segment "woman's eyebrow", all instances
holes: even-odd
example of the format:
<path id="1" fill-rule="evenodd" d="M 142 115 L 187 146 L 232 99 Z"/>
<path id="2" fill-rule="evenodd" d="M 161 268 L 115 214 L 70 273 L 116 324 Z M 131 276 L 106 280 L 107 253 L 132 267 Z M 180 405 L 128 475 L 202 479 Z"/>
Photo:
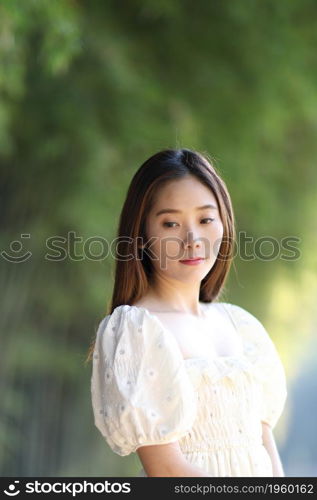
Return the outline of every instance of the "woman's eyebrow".
<path id="1" fill-rule="evenodd" d="M 158 216 L 165 213 L 182 213 L 182 211 L 180 210 L 168 208 L 164 209 L 163 209 L 157 212 L 155 215 Z M 200 210 L 209 208 L 212 209 L 216 209 L 217 211 L 217 206 L 216 206 L 213 204 L 207 204 L 207 205 L 196 207 L 196 210 Z"/>

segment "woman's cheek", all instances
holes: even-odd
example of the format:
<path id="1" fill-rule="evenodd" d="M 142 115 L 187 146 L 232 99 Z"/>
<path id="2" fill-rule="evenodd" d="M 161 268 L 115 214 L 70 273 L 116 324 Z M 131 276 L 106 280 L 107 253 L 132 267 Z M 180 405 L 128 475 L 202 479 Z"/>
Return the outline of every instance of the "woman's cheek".
<path id="1" fill-rule="evenodd" d="M 219 252 L 223 237 L 223 225 L 219 226 L 217 233 L 215 236 L 214 245 L 214 252 L 215 256 L 217 256 Z"/>

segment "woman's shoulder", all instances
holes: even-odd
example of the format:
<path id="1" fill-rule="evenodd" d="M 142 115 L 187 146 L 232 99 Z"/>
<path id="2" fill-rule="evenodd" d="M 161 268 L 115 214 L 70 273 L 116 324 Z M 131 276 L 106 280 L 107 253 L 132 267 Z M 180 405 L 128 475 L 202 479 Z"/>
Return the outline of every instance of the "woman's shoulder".
<path id="1" fill-rule="evenodd" d="M 228 302 L 213 302 L 214 307 L 222 308 L 224 310 L 231 316 L 235 323 L 240 324 L 238 325 L 245 324 L 251 324 L 259 326 L 261 323 L 255 315 L 245 308 L 239 305 Z"/>
<path id="2" fill-rule="evenodd" d="M 216 307 L 222 308 L 223 314 L 227 314 L 230 318 L 240 336 L 247 342 L 254 344 L 265 345 L 268 347 L 272 347 L 272 339 L 262 321 L 253 313 L 244 307 L 237 304 L 226 302 L 218 302 Z"/>
<path id="3" fill-rule="evenodd" d="M 106 330 L 111 338 L 114 338 L 122 335 L 124 331 L 137 332 L 141 333 L 145 329 L 153 325 L 153 320 L 145 308 L 133 306 L 127 304 L 123 304 L 117 306 L 109 313 L 103 317 L 99 323 L 97 331 L 97 335 L 103 334 Z M 148 325 L 151 321 L 152 325 Z"/>
<path id="4" fill-rule="evenodd" d="M 222 303 L 228 313 L 231 317 L 235 325 L 237 330 L 243 339 L 250 352 L 254 349 L 254 352 L 259 351 L 263 356 L 266 352 L 270 356 L 276 356 L 276 349 L 275 342 L 272 337 L 267 328 L 257 316 L 245 308 L 236 304 L 228 303 Z"/>
<path id="5" fill-rule="evenodd" d="M 128 323 L 131 327 L 140 326 L 145 323 L 151 323 L 155 322 L 155 316 L 145 307 L 126 304 L 122 304 L 115 307 L 112 312 L 103 317 L 100 322 L 100 325 L 107 326 L 105 325 L 111 324 L 113 328 L 121 324 Z"/>
<path id="6" fill-rule="evenodd" d="M 145 307 L 123 304 L 114 308 L 112 312 L 104 317 L 100 322 L 97 333 L 97 342 L 103 343 L 114 355 L 118 345 L 129 345 L 132 353 L 136 348 L 140 351 L 147 352 L 155 350 L 164 348 L 163 351 L 174 355 L 174 359 L 182 356 L 174 338 L 164 327 L 160 320 Z"/>

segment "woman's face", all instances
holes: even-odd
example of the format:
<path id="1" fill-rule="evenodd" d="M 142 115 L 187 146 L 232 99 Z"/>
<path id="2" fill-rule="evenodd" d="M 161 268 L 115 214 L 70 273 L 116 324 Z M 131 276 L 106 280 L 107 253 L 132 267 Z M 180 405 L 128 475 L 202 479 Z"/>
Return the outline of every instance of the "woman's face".
<path id="1" fill-rule="evenodd" d="M 171 181 L 159 190 L 154 204 L 146 220 L 146 239 L 147 245 L 146 251 L 152 262 L 157 274 L 164 278 L 170 278 L 185 282 L 200 282 L 208 273 L 215 263 L 223 235 L 223 227 L 216 199 L 211 190 L 191 174 L 180 180 Z M 188 265 L 181 262 L 183 260 L 202 256 L 202 261 L 195 265 Z M 204 208 L 198 208 L 207 205 L 211 206 Z"/>

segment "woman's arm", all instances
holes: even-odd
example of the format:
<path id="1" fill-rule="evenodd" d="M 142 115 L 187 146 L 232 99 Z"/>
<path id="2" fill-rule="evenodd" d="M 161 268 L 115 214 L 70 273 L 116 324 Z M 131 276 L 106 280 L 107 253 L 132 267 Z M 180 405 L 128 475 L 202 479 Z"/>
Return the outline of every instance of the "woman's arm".
<path id="1" fill-rule="evenodd" d="M 137 453 L 142 463 L 144 469 L 148 477 L 213 477 L 202 469 L 189 463 L 185 458 L 180 448 L 178 441 L 160 445 L 150 445 L 142 446 L 137 449 Z"/>
<path id="2" fill-rule="evenodd" d="M 285 477 L 284 471 L 275 441 L 275 440 L 271 426 L 265 422 L 262 421 L 262 436 L 263 444 L 267 451 L 271 459 L 273 471 L 273 477 Z"/>

